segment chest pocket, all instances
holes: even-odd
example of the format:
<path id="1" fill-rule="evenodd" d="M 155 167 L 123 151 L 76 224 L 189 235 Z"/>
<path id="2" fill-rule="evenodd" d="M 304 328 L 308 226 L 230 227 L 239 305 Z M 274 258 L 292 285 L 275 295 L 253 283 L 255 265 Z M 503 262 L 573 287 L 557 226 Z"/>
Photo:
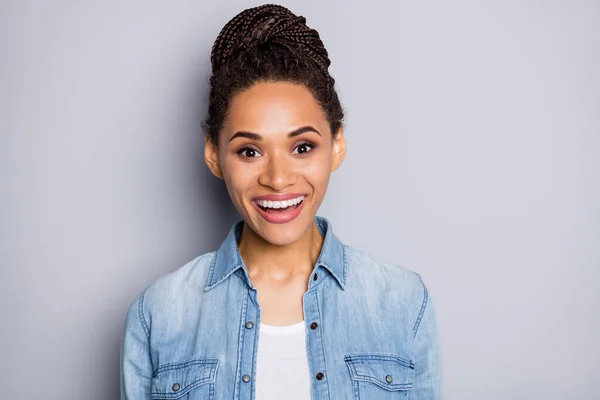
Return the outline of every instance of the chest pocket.
<path id="1" fill-rule="evenodd" d="M 156 372 L 152 381 L 152 400 L 176 399 L 185 400 L 214 400 L 215 396 L 215 381 L 218 365 L 218 359 L 197 359 L 184 363 L 174 364 L 170 364 L 160 367 Z"/>
<path id="2" fill-rule="evenodd" d="M 409 392 L 413 388 L 414 378 L 414 364 L 409 360 L 391 355 L 371 354 L 360 354 L 356 355 L 346 356 L 344 359 L 349 370 L 352 383 L 354 388 L 355 400 L 374 400 L 399 399 L 407 397 Z"/>

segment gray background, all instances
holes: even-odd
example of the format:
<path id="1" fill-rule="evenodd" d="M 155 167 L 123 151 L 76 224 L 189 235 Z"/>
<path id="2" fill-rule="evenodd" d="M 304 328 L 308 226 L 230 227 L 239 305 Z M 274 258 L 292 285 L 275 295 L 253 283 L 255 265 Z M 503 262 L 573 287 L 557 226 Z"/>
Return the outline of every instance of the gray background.
<path id="1" fill-rule="evenodd" d="M 600 399 L 600 88 L 600 2 L 592 1 L 421 2 L 317 0 L 284 2 L 320 31 L 333 61 L 332 67 L 347 114 L 348 159 L 334 177 L 320 214 L 329 218 L 342 241 L 421 273 L 436 299 L 443 350 L 445 396 L 447 400 L 514 399 Z M 126 309 L 140 291 L 161 275 L 218 246 L 235 217 L 220 181 L 210 176 L 202 159 L 203 141 L 199 123 L 204 115 L 210 47 L 223 24 L 241 9 L 258 4 L 250 1 L 20 1 L 3 1 L 0 12 L 0 197 L 0 380 L 2 399 L 118 399 L 120 343 Z"/>

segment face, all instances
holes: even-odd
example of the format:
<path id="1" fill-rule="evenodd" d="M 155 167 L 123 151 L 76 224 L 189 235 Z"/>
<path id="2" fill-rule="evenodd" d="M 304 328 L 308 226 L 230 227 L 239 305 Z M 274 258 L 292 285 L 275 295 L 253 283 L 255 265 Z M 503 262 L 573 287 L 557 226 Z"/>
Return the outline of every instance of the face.
<path id="1" fill-rule="evenodd" d="M 299 239 L 314 222 L 314 217 L 325 195 L 331 172 L 340 166 L 345 156 L 345 141 L 341 129 L 333 139 L 326 116 L 309 90 L 302 85 L 284 82 L 269 82 L 256 84 L 237 95 L 233 100 L 219 136 L 218 148 L 207 140 L 204 158 L 213 173 L 224 180 L 233 203 L 248 227 L 268 242 L 277 245 L 291 244 Z"/>

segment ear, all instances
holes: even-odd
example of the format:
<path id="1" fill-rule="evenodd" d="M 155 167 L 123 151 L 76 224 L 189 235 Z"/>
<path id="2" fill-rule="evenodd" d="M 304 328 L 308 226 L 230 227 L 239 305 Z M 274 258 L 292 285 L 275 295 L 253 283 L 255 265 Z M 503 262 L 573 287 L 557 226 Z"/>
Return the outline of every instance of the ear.
<path id="1" fill-rule="evenodd" d="M 338 131 L 333 141 L 332 146 L 332 172 L 339 168 L 343 162 L 345 158 L 346 154 L 346 141 L 344 135 L 344 128 L 345 127 L 341 126 Z"/>
<path id="2" fill-rule="evenodd" d="M 223 179 L 223 175 L 219 161 L 219 152 L 217 146 L 210 139 L 208 135 L 206 135 L 205 140 L 204 159 L 208 167 L 213 174 L 218 178 Z"/>

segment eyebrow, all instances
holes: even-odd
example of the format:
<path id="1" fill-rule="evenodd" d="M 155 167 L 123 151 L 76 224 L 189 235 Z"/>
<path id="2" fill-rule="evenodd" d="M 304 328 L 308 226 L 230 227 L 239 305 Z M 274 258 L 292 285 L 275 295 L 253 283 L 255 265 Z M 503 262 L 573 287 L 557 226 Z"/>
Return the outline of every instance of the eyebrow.
<path id="1" fill-rule="evenodd" d="M 234 134 L 229 141 L 230 143 L 234 139 L 239 137 L 251 139 L 256 140 L 262 140 L 262 136 L 256 133 L 243 131 L 239 131 Z M 302 134 L 308 132 L 315 132 L 321 136 L 320 132 L 311 126 L 304 126 L 293 131 L 288 134 L 288 137 L 291 138 Z"/>

